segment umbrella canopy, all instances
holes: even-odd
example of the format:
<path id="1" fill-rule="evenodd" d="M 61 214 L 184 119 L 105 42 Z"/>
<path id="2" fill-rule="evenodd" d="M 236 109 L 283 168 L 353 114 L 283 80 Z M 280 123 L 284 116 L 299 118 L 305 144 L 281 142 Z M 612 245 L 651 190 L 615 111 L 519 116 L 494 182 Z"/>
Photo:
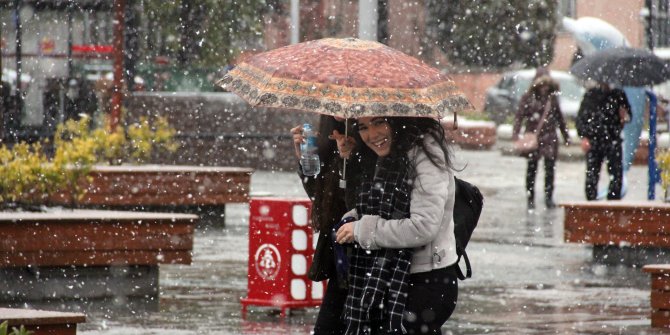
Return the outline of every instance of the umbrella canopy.
<path id="1" fill-rule="evenodd" d="M 597 51 L 611 48 L 627 46 L 630 44 L 623 34 L 615 27 L 607 22 L 595 17 L 582 17 L 576 20 L 565 16 L 562 20 L 563 28 L 571 34 L 572 34 L 584 55 L 589 55 Z"/>
<path id="2" fill-rule="evenodd" d="M 349 38 L 343 39 L 326 38 L 288 46 L 255 55 L 228 72 L 219 83 L 223 88 L 239 94 L 253 106 L 305 110 L 344 118 L 370 116 L 420 116 L 441 118 L 449 114 L 471 109 L 471 105 L 449 77 L 417 59 L 377 42 Z"/>
<path id="3" fill-rule="evenodd" d="M 586 80 L 594 80 L 600 82 L 610 83 L 625 86 L 644 86 L 658 84 L 670 79 L 670 71 L 667 63 L 651 52 L 644 49 L 622 47 L 618 47 L 595 52 L 594 54 L 587 56 L 573 65 L 570 72 L 577 77 Z"/>

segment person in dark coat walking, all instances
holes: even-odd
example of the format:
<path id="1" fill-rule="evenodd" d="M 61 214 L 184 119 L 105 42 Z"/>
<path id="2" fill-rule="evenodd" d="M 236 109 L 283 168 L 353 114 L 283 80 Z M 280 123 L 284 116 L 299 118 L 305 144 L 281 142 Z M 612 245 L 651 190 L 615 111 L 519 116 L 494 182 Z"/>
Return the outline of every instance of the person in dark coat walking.
<path id="1" fill-rule="evenodd" d="M 610 179 L 607 195 L 607 200 L 616 200 L 621 199 L 623 178 L 622 155 L 622 141 L 621 132 L 625 123 L 630 121 L 632 116 L 630 105 L 622 89 L 612 88 L 607 84 L 602 83 L 587 91 L 584 96 L 577 115 L 577 128 L 578 134 L 582 139 L 581 147 L 586 154 L 587 165 L 586 170 L 586 180 L 585 191 L 587 200 L 596 200 L 598 193 L 597 189 L 601 167 L 605 159 L 607 159 L 607 167 Z"/>
<path id="2" fill-rule="evenodd" d="M 557 95 L 559 91 L 559 84 L 551 78 L 548 71 L 543 68 L 539 68 L 533 81 L 527 92 L 522 97 L 515 118 L 512 140 L 518 140 L 522 124 L 526 132 L 533 132 L 537 130 L 538 149 L 528 156 L 526 179 L 527 205 L 529 210 L 535 209 L 535 182 L 539 159 L 544 158 L 545 176 L 544 192 L 545 196 L 545 204 L 547 208 L 555 208 L 553 198 L 555 167 L 558 151 L 558 139 L 556 128 L 560 130 L 566 145 L 569 145 L 569 136 L 566 124 L 561 111 Z M 537 128 L 540 124 L 541 118 L 544 113 L 546 117 L 539 130 Z M 545 113 L 545 108 L 550 109 Z"/>

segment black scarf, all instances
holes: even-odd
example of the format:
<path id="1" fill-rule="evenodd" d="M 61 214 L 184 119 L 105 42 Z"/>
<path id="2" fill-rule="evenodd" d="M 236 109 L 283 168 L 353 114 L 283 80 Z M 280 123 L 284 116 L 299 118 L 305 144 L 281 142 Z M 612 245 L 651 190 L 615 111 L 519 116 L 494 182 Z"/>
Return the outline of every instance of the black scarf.
<path id="1" fill-rule="evenodd" d="M 372 327 L 379 328 L 374 333 L 403 334 L 402 318 L 407 298 L 410 264 L 412 249 L 384 249 L 368 251 L 357 245 L 353 248 L 349 271 L 349 289 L 344 312 L 346 327 L 345 334 L 370 334 Z M 364 179 L 360 192 L 359 202 L 356 207 L 359 215 L 377 215 L 384 219 L 400 219 L 409 217 L 411 187 L 408 175 L 409 161 L 406 156 L 399 158 L 383 158 L 379 160 L 373 177 Z"/>

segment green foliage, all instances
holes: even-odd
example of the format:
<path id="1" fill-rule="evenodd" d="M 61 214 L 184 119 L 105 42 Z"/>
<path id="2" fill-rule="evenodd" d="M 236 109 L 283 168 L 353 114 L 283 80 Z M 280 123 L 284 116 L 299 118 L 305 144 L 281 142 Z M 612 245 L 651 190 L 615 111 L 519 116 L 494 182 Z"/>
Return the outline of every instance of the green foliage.
<path id="1" fill-rule="evenodd" d="M 8 333 L 8 321 L 5 321 L 0 324 L 0 335 L 30 335 L 34 333 L 35 332 L 27 330 L 22 324 L 19 328 L 13 327 L 12 326 L 12 331 Z"/>
<path id="2" fill-rule="evenodd" d="M 428 13 L 433 13 L 427 20 L 428 30 L 432 40 L 445 52 L 454 64 L 460 65 L 489 68 L 504 68 L 516 63 L 529 67 L 549 64 L 553 55 L 554 31 L 557 21 L 557 2 L 546 0 L 511 0 L 453 1 L 427 0 Z"/>
<path id="3" fill-rule="evenodd" d="M 58 126 L 54 138 L 54 152 L 51 158 L 46 156 L 40 144 L 19 143 L 10 148 L 4 145 L 0 147 L 0 202 L 43 203 L 51 194 L 61 190 L 67 190 L 73 194 L 73 202 L 81 199 L 85 194 L 79 182 L 87 176 L 95 164 L 106 162 L 111 164 L 132 163 L 143 163 L 155 153 L 163 151 L 174 152 L 178 147 L 173 138 L 175 131 L 164 118 L 158 117 L 151 124 L 147 118 L 142 118 L 136 123 L 129 125 L 127 133 L 120 130 L 109 132 L 109 123 L 104 128 L 90 129 L 90 119 L 84 118 L 79 121 L 70 120 Z"/>
<path id="4" fill-rule="evenodd" d="M 188 54 L 190 64 L 194 63 L 201 66 L 222 66 L 227 64 L 249 45 L 260 44 L 262 36 L 262 14 L 266 6 L 265 0 L 239 0 L 231 1 L 209 0 L 183 0 L 175 1 L 153 0 L 144 0 L 143 5 L 143 17 L 149 28 L 148 34 L 140 34 L 146 37 L 145 52 L 158 52 L 154 56 L 161 55 L 176 59 L 182 49 Z M 185 11 L 183 5 L 187 5 L 190 10 Z"/>

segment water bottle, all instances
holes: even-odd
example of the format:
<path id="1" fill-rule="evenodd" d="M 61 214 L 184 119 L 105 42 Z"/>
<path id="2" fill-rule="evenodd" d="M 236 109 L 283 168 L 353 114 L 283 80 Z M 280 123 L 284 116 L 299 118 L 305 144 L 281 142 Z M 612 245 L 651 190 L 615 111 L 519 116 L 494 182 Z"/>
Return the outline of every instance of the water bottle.
<path id="1" fill-rule="evenodd" d="M 303 126 L 303 134 L 305 138 L 304 142 L 300 146 L 301 151 L 300 164 L 302 168 L 302 171 L 305 176 L 314 176 L 319 174 L 320 170 L 320 160 L 318 155 L 317 138 L 311 124 L 305 123 Z"/>

